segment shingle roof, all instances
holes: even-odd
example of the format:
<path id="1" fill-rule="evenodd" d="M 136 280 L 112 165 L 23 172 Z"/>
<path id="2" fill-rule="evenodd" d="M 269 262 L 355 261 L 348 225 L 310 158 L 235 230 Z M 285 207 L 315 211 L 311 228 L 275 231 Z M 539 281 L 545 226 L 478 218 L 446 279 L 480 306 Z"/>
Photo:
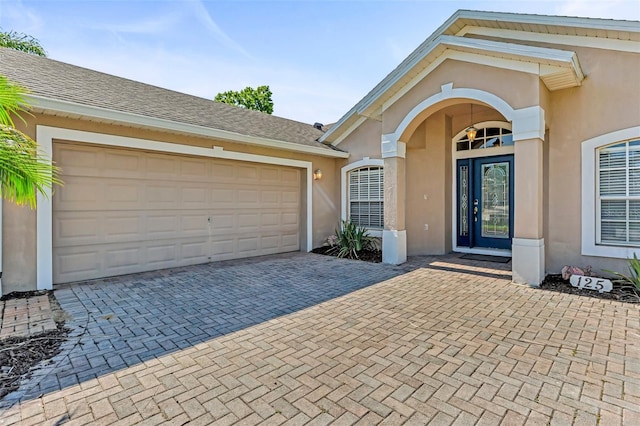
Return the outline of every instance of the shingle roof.
<path id="1" fill-rule="evenodd" d="M 312 125 L 237 107 L 111 75 L 50 59 L 0 47 L 0 74 L 28 89 L 32 95 L 49 99 L 165 120 L 250 136 L 333 150 L 333 148 L 316 141 L 323 133 Z"/>

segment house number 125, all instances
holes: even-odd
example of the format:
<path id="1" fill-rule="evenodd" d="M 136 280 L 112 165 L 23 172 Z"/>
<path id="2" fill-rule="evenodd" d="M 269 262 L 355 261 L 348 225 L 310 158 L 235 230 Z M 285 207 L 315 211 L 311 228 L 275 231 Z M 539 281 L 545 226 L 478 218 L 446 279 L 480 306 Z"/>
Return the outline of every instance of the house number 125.
<path id="1" fill-rule="evenodd" d="M 594 277 L 590 277 L 578 275 L 572 275 L 570 278 L 570 282 L 572 286 L 577 287 L 581 289 L 585 289 L 594 290 L 600 292 L 609 292 L 612 290 L 613 286 L 611 281 L 606 279 Z"/>

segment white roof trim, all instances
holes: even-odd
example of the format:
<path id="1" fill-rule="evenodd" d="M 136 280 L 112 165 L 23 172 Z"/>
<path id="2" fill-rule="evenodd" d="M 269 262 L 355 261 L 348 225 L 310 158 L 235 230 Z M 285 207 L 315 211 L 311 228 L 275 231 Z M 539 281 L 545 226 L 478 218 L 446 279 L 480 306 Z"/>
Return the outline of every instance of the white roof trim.
<path id="1" fill-rule="evenodd" d="M 557 44 L 611 50 L 635 53 L 640 53 L 640 44 L 636 41 L 584 36 L 537 33 L 526 31 L 506 29 L 491 28 L 475 26 L 466 26 L 455 35 L 462 37 L 468 35 L 485 36 L 516 40 Z"/>
<path id="2" fill-rule="evenodd" d="M 52 99 L 34 95 L 27 95 L 27 100 L 35 111 L 51 112 L 86 117 L 107 122 L 133 126 L 138 126 L 181 133 L 214 138 L 219 140 L 253 145 L 336 158 L 349 158 L 349 153 L 331 150 L 318 147 L 309 146 L 266 138 L 240 134 L 223 130 L 151 117 L 92 106 L 83 105 L 66 101 Z"/>
<path id="3" fill-rule="evenodd" d="M 636 34 L 640 33 L 640 26 L 637 21 L 624 21 L 603 19 L 568 17 L 523 14 L 458 10 L 416 49 L 395 69 L 388 75 L 348 112 L 326 133 L 320 138 L 321 142 L 331 140 L 333 135 L 337 134 L 341 136 L 345 133 L 344 125 L 353 126 L 354 116 L 384 94 L 398 79 L 425 57 L 425 53 L 431 51 L 435 40 L 443 34 L 456 34 L 472 23 L 467 21 L 474 21 L 481 25 L 481 21 L 492 23 L 498 22 L 505 27 L 510 25 L 519 28 L 520 24 L 541 25 L 550 34 L 557 35 L 549 30 L 554 28 L 592 29 L 606 31 L 605 38 L 611 36 L 612 39 L 619 40 L 613 32 L 618 32 L 622 35 Z"/>
<path id="4" fill-rule="evenodd" d="M 625 32 L 640 32 L 638 21 L 575 17 L 513 13 L 466 10 L 459 10 L 452 16 L 458 19 L 465 19 L 495 21 L 499 21 L 511 23 L 542 25 L 552 27 L 565 27 L 574 28 L 597 29 Z"/>
<path id="5" fill-rule="evenodd" d="M 380 92 L 379 96 L 370 98 L 361 104 L 357 110 L 358 114 L 368 116 L 370 109 L 377 109 L 377 104 L 382 95 L 404 78 L 410 70 L 433 54 L 439 57 L 443 55 L 451 59 L 465 60 L 465 56 L 449 54 L 450 51 L 473 55 L 469 57 L 469 62 L 479 62 L 482 56 L 492 58 L 491 62 L 483 61 L 485 65 L 501 67 L 540 75 L 550 91 L 579 85 L 584 78 L 575 52 L 509 43 L 442 35 L 437 37 L 434 41 L 412 65 L 405 69 L 398 70 L 393 79 L 390 79 Z M 412 87 L 427 74 L 419 73 L 412 81 L 403 87 L 393 98 L 397 99 Z M 555 76 L 562 75 L 565 79 L 545 79 L 545 76 Z M 507 63 L 503 60 L 525 63 L 521 65 Z M 386 102 L 384 109 L 388 108 L 393 102 Z M 428 64 L 424 70 L 432 71 Z M 435 59 L 430 62 L 442 62 Z M 567 80 L 574 83 L 570 86 Z"/>

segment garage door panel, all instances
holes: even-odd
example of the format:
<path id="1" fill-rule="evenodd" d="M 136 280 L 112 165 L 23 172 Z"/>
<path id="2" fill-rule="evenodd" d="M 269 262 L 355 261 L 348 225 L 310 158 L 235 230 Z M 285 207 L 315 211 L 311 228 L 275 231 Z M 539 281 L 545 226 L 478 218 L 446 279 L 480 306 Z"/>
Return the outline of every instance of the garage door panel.
<path id="1" fill-rule="evenodd" d="M 139 175 L 139 170 L 144 169 L 144 160 L 139 154 L 131 151 L 106 151 L 103 156 L 103 167 L 98 167 L 103 172 L 99 175 L 104 177 L 123 178 L 128 177 L 131 178 L 137 178 Z"/>
<path id="2" fill-rule="evenodd" d="M 288 167 L 245 163 L 236 161 L 172 155 L 114 148 L 86 146 L 56 142 L 54 146 L 54 160 L 62 167 L 65 184 L 53 195 L 54 283 L 67 282 L 243 257 L 298 250 L 300 238 L 300 171 Z"/>
<path id="3" fill-rule="evenodd" d="M 107 271 L 112 271 L 124 268 L 129 268 L 144 263 L 143 255 L 144 247 L 136 246 L 130 246 L 128 247 L 114 247 L 106 251 L 105 262 L 105 267 Z"/>
<path id="4" fill-rule="evenodd" d="M 163 265 L 169 264 L 175 261 L 178 257 L 178 253 L 179 253 L 177 244 L 174 243 L 170 244 L 163 243 L 156 245 L 150 245 L 147 251 L 147 258 L 148 264 L 152 267 L 166 267 Z"/>
<path id="5" fill-rule="evenodd" d="M 217 206 L 223 208 L 227 207 L 232 208 L 235 206 L 237 192 L 235 190 L 227 188 L 213 188 L 211 191 L 212 202 Z"/>
<path id="6" fill-rule="evenodd" d="M 91 148 L 83 148 L 72 145 L 54 144 L 54 157 L 58 165 L 64 164 L 63 172 L 65 176 L 73 176 L 77 175 L 86 176 L 98 176 L 100 172 L 98 165 L 103 153 Z"/>
<path id="7" fill-rule="evenodd" d="M 152 184 L 146 185 L 144 192 L 144 204 L 153 209 L 170 209 L 176 207 L 176 200 L 180 200 L 180 193 L 179 189 L 175 183 L 156 183 Z"/>
<path id="8" fill-rule="evenodd" d="M 242 189 L 237 191 L 237 203 L 242 204 L 257 205 L 259 202 L 259 192 L 256 190 L 252 190 Z"/>
<path id="9" fill-rule="evenodd" d="M 211 161 L 209 168 L 209 172 L 211 176 L 213 181 L 222 182 L 229 181 L 233 181 L 236 179 L 236 175 L 234 166 L 228 163 L 223 163 L 219 161 Z"/>
<path id="10" fill-rule="evenodd" d="M 181 257 L 185 262 L 203 263 L 208 260 L 208 255 L 209 251 L 208 246 L 208 239 L 206 240 L 194 241 L 182 243 L 180 249 Z"/>
<path id="11" fill-rule="evenodd" d="M 103 197 L 102 192 L 102 185 L 88 179 L 82 182 L 77 180 L 77 178 L 70 178 L 65 176 L 64 185 L 64 190 L 57 188 L 55 192 L 55 196 L 53 202 L 53 208 L 59 210 L 75 210 L 93 205 L 102 204 Z"/>
<path id="12" fill-rule="evenodd" d="M 206 208 L 209 204 L 209 200 L 207 196 L 209 191 L 206 184 L 197 185 L 193 185 L 182 188 L 179 195 L 183 204 L 188 204 L 194 208 Z"/>
<path id="13" fill-rule="evenodd" d="M 247 236 L 238 238 L 238 251 L 241 255 L 246 256 L 251 255 L 257 252 L 259 248 L 259 238 L 256 236 Z"/>
<path id="14" fill-rule="evenodd" d="M 176 214 L 166 214 L 163 212 L 149 214 L 145 221 L 146 231 L 151 238 L 165 238 L 179 234 L 180 216 Z"/>
<path id="15" fill-rule="evenodd" d="M 283 225 L 288 225 L 296 228 L 297 229 L 299 225 L 299 213 L 297 212 L 284 212 L 279 216 L 281 216 L 281 220 L 280 224 Z"/>
<path id="16" fill-rule="evenodd" d="M 240 165 L 236 167 L 236 179 L 241 182 L 246 181 L 255 182 L 259 177 L 259 170 L 258 166 L 254 165 Z"/>
<path id="17" fill-rule="evenodd" d="M 169 175 L 175 176 L 179 174 L 180 166 L 178 158 L 173 158 L 162 155 L 163 156 L 156 155 L 140 154 L 145 156 L 146 159 L 145 178 L 150 179 L 160 178 L 161 179 L 165 178 Z"/>
<path id="18" fill-rule="evenodd" d="M 101 250 L 95 249 L 92 249 L 80 251 L 77 249 L 75 250 L 68 250 L 58 254 L 56 258 L 58 273 L 63 276 L 71 276 L 74 281 L 73 276 L 81 277 L 85 275 L 103 269 L 101 264 L 103 258 Z"/>
<path id="19" fill-rule="evenodd" d="M 92 239 L 97 239 L 100 226 L 99 218 L 78 214 L 72 214 L 67 217 L 61 216 L 56 217 L 56 235 L 53 237 L 58 240 L 71 241 L 78 241 L 82 243 Z"/>
<path id="20" fill-rule="evenodd" d="M 255 231 L 259 228 L 260 224 L 260 215 L 257 213 L 242 213 L 238 215 L 238 223 L 237 227 L 240 232 Z"/>
<path id="21" fill-rule="evenodd" d="M 286 251 L 294 251 L 299 250 L 299 232 L 294 232 L 289 234 L 282 234 L 282 248 Z"/>
<path id="22" fill-rule="evenodd" d="M 197 233 L 208 232 L 209 216 L 206 211 L 193 214 L 187 214 L 183 213 L 180 217 L 180 224 L 179 231 L 185 233 Z"/>
<path id="23" fill-rule="evenodd" d="M 278 168 L 266 167 L 262 167 L 260 170 L 260 180 L 263 182 L 268 182 L 270 181 L 281 182 L 280 171 Z"/>
<path id="24" fill-rule="evenodd" d="M 207 160 L 201 159 L 181 158 L 179 166 L 180 168 L 180 175 L 185 179 L 202 181 L 206 181 L 210 180 L 210 172 L 209 163 Z"/>
<path id="25" fill-rule="evenodd" d="M 135 212 L 129 212 L 125 214 L 113 214 L 102 217 L 101 224 L 104 223 L 104 232 L 103 236 L 107 242 L 112 242 L 116 240 L 120 241 L 134 239 L 138 237 L 140 229 L 143 224 L 143 221 L 139 215 L 135 215 Z"/>
<path id="26" fill-rule="evenodd" d="M 281 169 L 281 181 L 286 185 L 294 187 L 298 187 L 300 178 L 298 170 L 292 169 Z"/>
<path id="27" fill-rule="evenodd" d="M 283 207 L 287 207 L 298 208 L 299 204 L 299 192 L 297 191 L 287 190 L 283 190 L 282 193 L 282 205 Z"/>

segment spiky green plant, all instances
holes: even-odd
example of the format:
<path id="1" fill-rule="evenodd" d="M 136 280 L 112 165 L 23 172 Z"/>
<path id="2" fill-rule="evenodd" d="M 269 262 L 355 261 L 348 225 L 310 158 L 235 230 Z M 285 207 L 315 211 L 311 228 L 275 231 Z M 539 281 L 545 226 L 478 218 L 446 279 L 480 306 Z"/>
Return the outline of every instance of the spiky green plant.
<path id="1" fill-rule="evenodd" d="M 20 114 L 27 112 L 28 105 L 24 98 L 26 90 L 0 74 L 0 195 L 5 198 L 19 205 L 28 205 L 32 208 L 36 207 L 37 192 L 46 195 L 49 188 L 56 184 L 62 184 L 58 177 L 59 171 L 48 158 L 38 152 L 37 143 L 28 136 L 14 128 L 13 115 L 24 121 Z"/>
<path id="2" fill-rule="evenodd" d="M 629 275 L 624 274 L 609 270 L 604 271 L 610 273 L 619 277 L 624 281 L 632 284 L 636 292 L 640 292 L 640 261 L 634 251 L 633 258 L 627 259 L 628 263 Z"/>
<path id="3" fill-rule="evenodd" d="M 343 220 L 340 229 L 336 229 L 335 233 L 337 240 L 335 244 L 329 252 L 330 253 L 336 253 L 337 257 L 344 258 L 358 259 L 358 252 L 365 250 L 376 249 L 376 239 L 368 235 L 366 228 L 361 227 L 352 222 Z"/>

